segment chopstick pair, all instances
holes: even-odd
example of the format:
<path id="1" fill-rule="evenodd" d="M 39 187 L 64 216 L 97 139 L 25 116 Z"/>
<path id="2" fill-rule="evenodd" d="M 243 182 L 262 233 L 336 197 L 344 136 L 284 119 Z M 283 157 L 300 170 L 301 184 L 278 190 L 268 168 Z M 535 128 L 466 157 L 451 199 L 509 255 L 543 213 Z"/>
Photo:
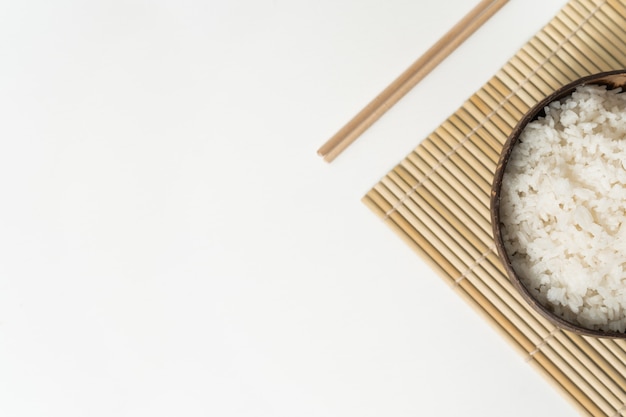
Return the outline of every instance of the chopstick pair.
<path id="1" fill-rule="evenodd" d="M 354 117 L 321 147 L 317 152 L 327 162 L 331 162 L 384 114 L 405 95 L 463 42 L 500 9 L 509 0 L 483 0 L 466 15 L 437 42 Z"/>

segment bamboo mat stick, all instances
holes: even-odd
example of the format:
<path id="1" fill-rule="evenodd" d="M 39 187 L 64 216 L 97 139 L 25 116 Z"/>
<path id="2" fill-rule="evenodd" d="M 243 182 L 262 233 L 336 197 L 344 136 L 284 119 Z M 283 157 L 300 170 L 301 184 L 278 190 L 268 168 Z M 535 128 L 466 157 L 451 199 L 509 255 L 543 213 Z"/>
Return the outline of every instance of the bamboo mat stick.
<path id="1" fill-rule="evenodd" d="M 319 149 L 317 154 L 323 157 L 325 161 L 331 162 L 407 93 L 449 55 L 502 7 L 509 0 L 483 0 L 405 71 Z"/>
<path id="2" fill-rule="evenodd" d="M 444 204 L 459 215 L 466 219 L 471 219 L 467 221 L 468 226 L 475 230 L 474 234 L 480 234 L 489 236 L 489 241 L 491 241 L 491 226 L 486 222 L 480 222 L 481 215 L 472 204 L 467 202 L 463 195 L 457 191 L 457 187 L 444 181 L 439 174 L 434 174 L 432 184 L 427 191 Z M 416 164 L 408 160 L 402 165 L 402 169 L 409 175 L 416 177 L 416 175 L 423 175 L 423 171 L 419 167 L 419 162 Z"/>
<path id="3" fill-rule="evenodd" d="M 465 128 L 469 128 L 462 119 L 458 119 L 462 126 L 455 126 L 450 123 L 442 123 L 440 127 L 433 133 L 445 138 L 451 138 L 448 142 L 453 138 L 457 143 L 464 142 L 463 147 L 477 156 L 476 151 L 480 154 L 480 159 L 487 158 L 484 166 L 490 170 L 490 182 L 501 154 L 494 149 L 497 143 L 501 149 L 499 142 L 493 137 L 500 137 L 504 141 L 509 134 L 503 134 L 501 130 L 493 122 L 484 123 L 482 128 L 476 129 L 474 135 L 480 140 L 468 141 L 464 141 L 466 134 L 462 132 Z M 468 105 L 466 109 L 471 115 L 472 106 Z M 495 130 L 496 135 L 485 135 L 485 132 L 494 132 Z M 450 146 L 454 147 L 451 143 Z M 476 118 L 474 115 L 471 116 Z"/>
<path id="4" fill-rule="evenodd" d="M 586 356 L 590 358 L 600 367 L 604 370 L 607 375 L 611 375 L 612 379 L 619 385 L 622 390 L 621 395 L 626 395 L 626 378 L 623 374 L 624 367 L 610 350 L 593 338 L 585 338 L 574 335 L 569 335 L 570 340 L 578 346 L 583 351 Z"/>
<path id="5" fill-rule="evenodd" d="M 584 43 L 586 45 L 590 46 L 592 50 L 596 50 L 602 57 L 604 61 L 609 63 L 613 67 L 620 66 L 619 59 L 615 57 L 620 55 L 619 51 L 611 44 L 611 40 L 606 38 L 599 32 L 595 29 L 592 22 L 590 22 L 586 29 L 578 31 L 578 36 Z M 581 18 L 577 11 L 571 7 L 565 7 L 561 16 L 560 17 L 564 26 L 571 30 L 576 24 L 575 22 Z"/>
<path id="6" fill-rule="evenodd" d="M 626 354 L 625 347 L 623 342 L 618 340 L 601 340 L 600 342 L 607 348 L 620 360 L 622 364 L 626 365 Z"/>

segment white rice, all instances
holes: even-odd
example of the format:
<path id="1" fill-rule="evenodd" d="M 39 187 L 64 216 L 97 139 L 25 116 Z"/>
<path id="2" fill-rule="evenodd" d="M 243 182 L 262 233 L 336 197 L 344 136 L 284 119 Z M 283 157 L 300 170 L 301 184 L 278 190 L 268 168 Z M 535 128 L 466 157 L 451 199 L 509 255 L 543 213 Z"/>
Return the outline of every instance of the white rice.
<path id="1" fill-rule="evenodd" d="M 500 214 L 503 225 L 503 239 L 514 268 L 526 286 L 540 302 L 568 321 L 593 329 L 624 332 L 626 328 L 626 95 L 600 86 L 579 87 L 568 99 L 553 103 L 546 108 L 546 116 L 528 124 L 514 149 L 503 178 Z"/>

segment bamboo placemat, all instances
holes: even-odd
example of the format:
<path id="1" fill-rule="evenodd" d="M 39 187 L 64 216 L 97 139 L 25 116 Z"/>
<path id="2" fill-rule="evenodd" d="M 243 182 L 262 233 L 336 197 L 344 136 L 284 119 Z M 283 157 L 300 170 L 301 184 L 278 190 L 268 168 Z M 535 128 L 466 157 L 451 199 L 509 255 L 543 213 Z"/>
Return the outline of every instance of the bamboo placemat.
<path id="1" fill-rule="evenodd" d="M 517 293 L 508 280 L 497 256 L 490 224 L 490 189 L 500 151 L 508 135 L 522 115 L 541 99 L 559 87 L 579 77 L 597 72 L 626 68 L 626 5 L 624 1 L 608 0 L 572 0 L 499 71 L 479 90 L 364 196 L 363 201 L 437 271 L 458 293 L 478 310 L 540 372 L 549 380 L 587 416 L 626 416 L 626 341 L 584 337 L 556 328 L 532 310 Z"/>

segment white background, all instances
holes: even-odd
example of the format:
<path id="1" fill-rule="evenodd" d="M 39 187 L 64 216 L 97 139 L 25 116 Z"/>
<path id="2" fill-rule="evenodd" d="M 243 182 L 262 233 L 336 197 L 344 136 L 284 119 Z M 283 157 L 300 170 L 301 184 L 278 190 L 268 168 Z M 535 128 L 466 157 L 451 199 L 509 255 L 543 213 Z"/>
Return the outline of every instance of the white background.
<path id="1" fill-rule="evenodd" d="M 62 1 L 1 1 L 0 5 L 0 415 L 9 417 L 174 416 L 574 416 L 578 411 L 360 202 L 361 196 L 480 87 L 565 4 L 565 0 L 513 0 L 331 165 L 316 156 L 316 149 L 479 2 L 463 0 L 432 1 L 280 0 L 267 1 L 133 0 Z"/>

